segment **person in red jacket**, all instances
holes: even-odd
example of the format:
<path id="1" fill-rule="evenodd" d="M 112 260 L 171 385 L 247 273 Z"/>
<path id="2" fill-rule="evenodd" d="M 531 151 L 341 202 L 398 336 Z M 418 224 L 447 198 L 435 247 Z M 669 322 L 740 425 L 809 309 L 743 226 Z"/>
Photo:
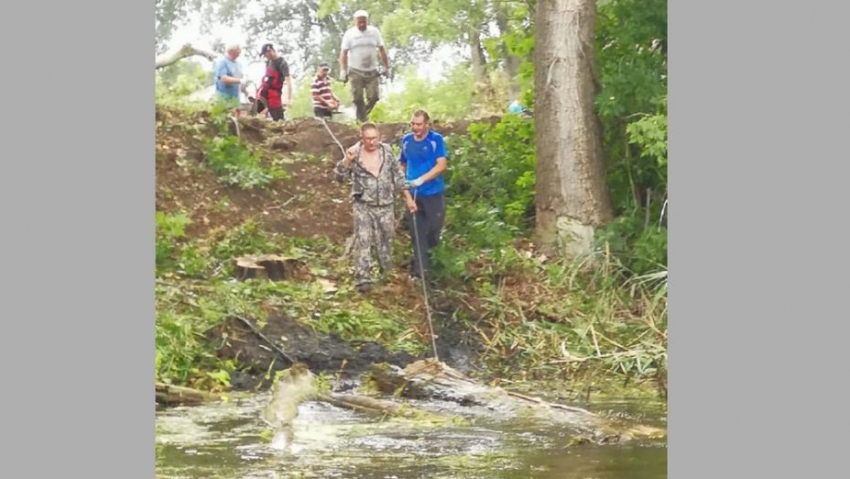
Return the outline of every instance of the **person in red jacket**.
<path id="1" fill-rule="evenodd" d="M 263 110 L 263 103 L 268 107 L 269 113 L 274 121 L 279 121 L 284 120 L 284 105 L 290 105 L 292 97 L 292 87 L 288 64 L 275 50 L 272 44 L 264 44 L 261 50 L 261 55 L 267 59 L 266 66 L 266 73 L 261 84 L 259 95 L 263 101 L 258 106 L 258 113 Z M 282 98 L 282 92 L 284 83 L 287 88 L 286 102 Z"/>

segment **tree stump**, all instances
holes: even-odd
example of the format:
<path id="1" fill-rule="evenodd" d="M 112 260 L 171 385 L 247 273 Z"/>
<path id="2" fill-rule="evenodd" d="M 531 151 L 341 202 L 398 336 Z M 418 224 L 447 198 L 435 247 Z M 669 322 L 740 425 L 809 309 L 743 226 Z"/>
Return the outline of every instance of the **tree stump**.
<path id="1" fill-rule="evenodd" d="M 279 281 L 292 279 L 296 278 L 300 261 L 290 258 L 274 255 L 253 255 L 241 257 L 236 259 L 236 266 L 235 275 L 238 280 L 243 281 L 248 279 L 265 278 L 271 281 Z"/>

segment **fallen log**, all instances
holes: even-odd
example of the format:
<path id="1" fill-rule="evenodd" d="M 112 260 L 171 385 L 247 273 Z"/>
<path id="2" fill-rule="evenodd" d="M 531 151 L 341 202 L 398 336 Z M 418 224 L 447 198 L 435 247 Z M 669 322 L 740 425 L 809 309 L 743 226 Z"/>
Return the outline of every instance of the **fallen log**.
<path id="1" fill-rule="evenodd" d="M 401 404 L 390 401 L 374 398 L 367 396 L 351 394 L 341 394 L 329 392 L 318 395 L 317 399 L 341 407 L 354 410 L 360 412 L 372 413 L 397 417 L 404 417 L 409 418 L 420 417 L 425 413 Z"/>
<path id="2" fill-rule="evenodd" d="M 544 424 L 563 424 L 573 429 L 576 436 L 598 444 L 607 444 L 623 442 L 639 437 L 657 438 L 666 436 L 666 430 L 642 425 L 630 427 L 620 424 L 581 408 L 546 401 L 542 399 L 494 387 L 479 384 L 443 363 L 433 359 L 428 359 L 412 363 L 403 369 L 389 364 L 375 364 L 368 373 L 379 391 L 413 399 L 434 399 L 454 402 L 464 406 L 477 407 L 489 412 L 489 416 L 506 420 L 525 419 L 535 419 Z"/>
<path id="3" fill-rule="evenodd" d="M 155 391 L 156 403 L 166 406 L 181 405 L 193 405 L 207 402 L 220 400 L 220 397 L 214 394 L 190 388 L 177 386 L 172 385 L 160 382 L 155 382 Z"/>
<path id="4" fill-rule="evenodd" d="M 657 438 L 666 436 L 666 430 L 641 425 L 629 427 L 609 420 L 584 409 L 545 401 L 541 399 L 477 383 L 439 361 L 425 360 L 413 363 L 404 369 L 386 364 L 375 364 L 369 374 L 380 392 L 396 397 L 450 401 L 467 406 L 479 406 L 492 419 L 503 421 L 522 419 L 538 419 L 545 425 L 561 425 L 569 427 L 575 436 L 575 445 L 587 443 L 610 444 L 625 442 L 638 437 Z M 417 419 L 442 417 L 434 413 L 422 411 L 399 402 L 355 394 L 341 394 L 319 390 L 313 375 L 303 364 L 299 363 L 281 373 L 274 386 L 272 399 L 263 412 L 263 418 L 273 429 L 272 448 L 285 449 L 292 441 L 292 422 L 297 414 L 298 405 L 305 401 L 315 400 L 369 414 Z"/>
<path id="5" fill-rule="evenodd" d="M 572 413 L 591 419 L 598 416 L 584 409 L 545 401 L 541 399 L 505 390 L 499 387 L 492 387 L 479 384 L 443 363 L 432 359 L 413 362 L 404 369 L 385 363 L 374 365 L 370 373 L 378 388 L 385 393 L 401 394 L 406 397 L 418 399 L 436 399 L 452 401 L 460 404 L 493 407 L 500 405 L 514 409 L 525 407 L 538 407 L 542 409 L 556 409 Z"/>

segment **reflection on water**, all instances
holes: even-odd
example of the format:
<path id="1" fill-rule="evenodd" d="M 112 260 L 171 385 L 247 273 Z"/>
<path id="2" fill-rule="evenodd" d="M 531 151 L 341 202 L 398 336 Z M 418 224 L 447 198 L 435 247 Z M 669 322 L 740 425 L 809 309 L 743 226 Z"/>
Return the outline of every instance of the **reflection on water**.
<path id="1" fill-rule="evenodd" d="M 571 437 L 565 429 L 515 425 L 507 427 L 500 423 L 479 418 L 466 425 L 436 424 L 397 420 L 381 421 L 322 403 L 304 402 L 293 425 L 294 439 L 287 451 L 273 451 L 264 435 L 265 425 L 260 419 L 260 411 L 270 398 L 265 394 L 251 399 L 237 402 L 171 409 L 157 414 L 157 477 L 167 479 L 233 478 L 458 478 L 517 479 L 522 478 L 561 479 L 647 479 L 666 478 L 666 444 L 662 441 L 635 441 L 621 445 L 602 446 L 586 445 L 568 447 Z M 649 425 L 664 425 L 664 408 L 646 404 L 612 403 L 592 407 L 595 411 Z M 451 410 L 460 406 L 431 403 L 431 409 Z"/>

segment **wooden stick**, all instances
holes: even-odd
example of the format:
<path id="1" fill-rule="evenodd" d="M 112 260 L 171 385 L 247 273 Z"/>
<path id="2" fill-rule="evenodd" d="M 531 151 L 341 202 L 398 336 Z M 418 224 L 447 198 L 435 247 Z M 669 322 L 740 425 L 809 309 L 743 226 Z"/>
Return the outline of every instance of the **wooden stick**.
<path id="1" fill-rule="evenodd" d="M 532 402 L 543 405 L 551 407 L 570 411 L 575 412 L 583 413 L 589 415 L 594 416 L 596 415 L 584 409 L 555 403 L 551 403 L 538 398 L 528 396 L 518 393 L 510 391 L 505 390 L 508 395 Z"/>
<path id="2" fill-rule="evenodd" d="M 337 406 L 360 411 L 378 413 L 385 415 L 407 417 L 411 417 L 418 414 L 417 410 L 405 408 L 401 405 L 390 401 L 382 400 L 360 395 L 344 394 L 329 392 L 318 395 L 318 399 L 332 404 Z"/>

